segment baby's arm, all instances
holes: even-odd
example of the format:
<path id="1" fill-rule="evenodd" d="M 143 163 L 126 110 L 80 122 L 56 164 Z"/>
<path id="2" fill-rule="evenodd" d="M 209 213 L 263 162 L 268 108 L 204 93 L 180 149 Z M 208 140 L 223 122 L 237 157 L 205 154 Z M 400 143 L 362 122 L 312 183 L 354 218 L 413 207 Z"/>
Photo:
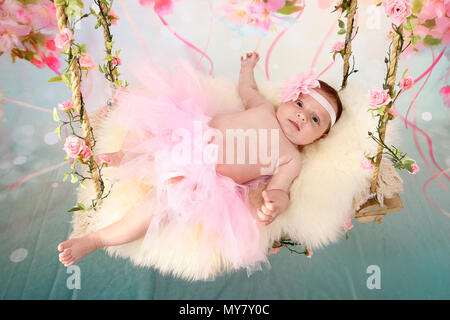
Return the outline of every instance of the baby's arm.
<path id="1" fill-rule="evenodd" d="M 257 213 L 262 222 L 268 225 L 280 214 L 286 210 L 289 204 L 289 193 L 290 187 L 293 181 L 298 175 L 301 169 L 301 162 L 300 153 L 293 155 L 284 160 L 280 159 L 281 164 L 278 168 L 276 172 L 272 177 L 265 191 L 261 192 L 265 203 L 257 211 Z"/>
<path id="2" fill-rule="evenodd" d="M 241 67 L 239 79 L 239 94 L 243 102 L 246 109 L 254 107 L 263 106 L 269 106 L 273 109 L 272 104 L 264 96 L 260 94 L 254 78 L 254 74 L 253 70 L 259 60 L 259 56 L 257 52 L 247 53 L 246 58 L 241 57 Z"/>

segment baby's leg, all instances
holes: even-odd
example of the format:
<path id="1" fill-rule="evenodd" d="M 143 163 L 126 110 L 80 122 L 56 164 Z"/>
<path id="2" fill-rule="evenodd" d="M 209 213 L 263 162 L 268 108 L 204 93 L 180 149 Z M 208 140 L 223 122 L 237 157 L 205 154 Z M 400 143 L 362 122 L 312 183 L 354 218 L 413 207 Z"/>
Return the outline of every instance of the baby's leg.
<path id="1" fill-rule="evenodd" d="M 151 221 L 153 208 L 149 208 L 148 202 L 146 202 L 128 213 L 118 221 L 104 228 L 80 238 L 72 239 L 66 241 L 59 244 L 57 248 L 61 252 L 59 259 L 66 267 L 71 265 L 78 260 L 97 249 L 107 246 L 115 246 L 131 242 L 145 236 L 146 232 Z"/>

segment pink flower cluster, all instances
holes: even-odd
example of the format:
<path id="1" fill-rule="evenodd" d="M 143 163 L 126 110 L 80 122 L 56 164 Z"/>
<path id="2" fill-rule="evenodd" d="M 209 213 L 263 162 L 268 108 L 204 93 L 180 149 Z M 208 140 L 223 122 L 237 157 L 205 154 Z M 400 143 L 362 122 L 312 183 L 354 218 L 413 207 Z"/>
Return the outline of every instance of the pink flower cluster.
<path id="1" fill-rule="evenodd" d="M 407 39 L 412 36 L 419 37 L 416 46 L 409 46 L 404 53 L 419 52 L 428 46 L 439 45 L 447 46 L 450 42 L 450 25 L 449 21 L 450 11 L 450 1 L 438 0 L 416 0 L 419 6 L 415 6 L 421 11 L 412 13 L 418 18 L 412 18 L 410 22 L 417 26 L 412 30 L 404 30 L 404 34 Z"/>
<path id="2" fill-rule="evenodd" d="M 79 157 L 77 156 L 81 156 L 83 161 L 87 161 L 92 155 L 92 151 L 91 150 L 85 143 L 85 141 L 77 137 L 73 136 L 68 136 L 65 141 L 63 149 L 70 158 L 75 159 Z"/>
<path id="3" fill-rule="evenodd" d="M 54 4 L 48 0 L 36 0 L 31 3 L 24 3 L 20 1 L 12 0 L 1 0 L 0 5 L 0 52 L 10 54 L 12 58 L 26 59 L 39 68 L 48 67 L 55 72 L 59 74 L 58 69 L 62 66 L 58 58 L 59 54 L 54 42 L 54 35 L 57 31 L 56 10 Z"/>
<path id="4" fill-rule="evenodd" d="M 227 0 L 221 0 L 217 8 L 213 10 L 213 14 L 221 19 L 225 19 L 229 23 L 231 28 L 238 31 L 241 35 L 246 27 L 250 26 L 265 32 L 269 31 L 273 25 L 280 24 L 287 25 L 285 24 L 293 22 L 293 18 L 280 16 L 274 14 L 280 9 L 285 8 L 289 3 L 285 0 L 261 0 L 249 1 Z M 301 1 L 290 1 L 289 6 L 295 12 L 302 8 L 299 6 L 293 6 L 297 2 Z M 283 14 L 287 15 L 290 13 L 285 13 Z"/>

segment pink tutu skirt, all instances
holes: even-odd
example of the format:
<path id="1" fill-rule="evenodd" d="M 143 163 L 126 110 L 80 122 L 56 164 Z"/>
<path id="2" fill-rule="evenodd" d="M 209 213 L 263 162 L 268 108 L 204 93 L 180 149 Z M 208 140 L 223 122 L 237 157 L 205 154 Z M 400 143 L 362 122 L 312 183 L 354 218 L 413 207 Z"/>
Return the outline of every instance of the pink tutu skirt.
<path id="1" fill-rule="evenodd" d="M 143 202 L 148 201 L 148 214 L 153 215 L 146 237 L 156 236 L 163 227 L 180 228 L 180 233 L 190 226 L 201 226 L 198 235 L 199 239 L 197 248 L 200 252 L 199 258 L 207 259 L 213 255 L 218 255 L 235 269 L 246 268 L 248 272 L 261 268 L 261 263 L 268 264 L 266 243 L 262 238 L 264 227 L 258 224 L 254 209 L 251 208 L 248 197 L 249 190 L 257 185 L 261 179 L 242 185 L 227 177 L 216 173 L 217 158 L 214 158 L 214 146 L 206 139 L 197 139 L 210 128 L 208 124 L 213 115 L 209 114 L 208 108 L 214 101 L 208 97 L 196 72 L 187 62 L 179 60 L 170 71 L 159 66 L 149 65 L 142 67 L 138 77 L 141 90 L 130 89 L 119 95 L 117 108 L 113 113 L 116 121 L 128 134 L 121 149 L 126 153 L 117 170 L 119 180 L 133 177 L 152 186 L 152 190 Z M 211 150 L 213 156 L 205 160 L 205 149 Z"/>

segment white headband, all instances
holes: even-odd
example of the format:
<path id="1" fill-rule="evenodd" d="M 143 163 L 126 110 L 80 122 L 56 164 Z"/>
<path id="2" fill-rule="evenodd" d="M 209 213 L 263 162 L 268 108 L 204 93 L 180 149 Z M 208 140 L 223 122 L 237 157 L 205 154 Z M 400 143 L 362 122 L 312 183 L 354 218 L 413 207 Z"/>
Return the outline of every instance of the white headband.
<path id="1" fill-rule="evenodd" d="M 333 107 L 331 105 L 318 91 L 313 89 L 309 89 L 309 93 L 308 94 L 313 98 L 327 111 L 330 116 L 331 120 L 331 126 L 329 127 L 333 126 L 336 120 L 336 114 Z"/>

